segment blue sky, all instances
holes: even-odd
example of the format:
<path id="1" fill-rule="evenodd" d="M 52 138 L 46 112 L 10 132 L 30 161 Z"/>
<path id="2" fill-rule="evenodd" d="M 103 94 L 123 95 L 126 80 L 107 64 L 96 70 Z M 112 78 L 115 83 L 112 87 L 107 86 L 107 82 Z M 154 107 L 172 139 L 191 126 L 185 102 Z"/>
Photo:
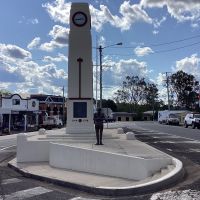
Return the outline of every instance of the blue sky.
<path id="1" fill-rule="evenodd" d="M 97 45 L 108 46 L 122 41 L 123 45 L 113 48 L 105 48 L 103 51 L 103 63 L 104 67 L 103 76 L 103 98 L 112 98 L 114 91 L 119 88 L 126 75 L 137 75 L 155 83 L 159 86 L 161 96 L 167 92 L 163 86 L 164 72 L 175 72 L 179 70 L 195 75 L 196 79 L 200 81 L 200 58 L 199 54 L 200 36 L 199 32 L 200 28 L 200 1 L 192 0 L 188 1 L 182 0 L 131 0 L 127 1 L 121 0 L 84 0 L 81 2 L 86 2 L 90 4 L 90 10 L 92 18 L 92 27 L 93 47 Z M 21 0 L 2 0 L 0 3 L 0 23 L 1 27 L 0 36 L 0 89 L 6 89 L 14 93 L 45 93 L 58 95 L 62 93 L 62 85 L 66 86 L 67 78 L 69 19 L 69 14 L 71 2 L 78 2 L 80 1 L 54 0 L 33 1 Z M 94 47 L 92 63 L 96 64 L 96 52 Z M 96 69 L 94 66 L 94 91 L 96 82 Z"/>

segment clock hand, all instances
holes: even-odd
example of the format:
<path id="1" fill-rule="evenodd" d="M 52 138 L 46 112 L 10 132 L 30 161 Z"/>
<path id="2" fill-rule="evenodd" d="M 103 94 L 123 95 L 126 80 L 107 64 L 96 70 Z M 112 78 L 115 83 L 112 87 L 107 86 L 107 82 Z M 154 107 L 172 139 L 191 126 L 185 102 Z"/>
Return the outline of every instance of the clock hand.
<path id="1" fill-rule="evenodd" d="M 75 20 L 84 20 L 84 18 L 78 18 Z"/>

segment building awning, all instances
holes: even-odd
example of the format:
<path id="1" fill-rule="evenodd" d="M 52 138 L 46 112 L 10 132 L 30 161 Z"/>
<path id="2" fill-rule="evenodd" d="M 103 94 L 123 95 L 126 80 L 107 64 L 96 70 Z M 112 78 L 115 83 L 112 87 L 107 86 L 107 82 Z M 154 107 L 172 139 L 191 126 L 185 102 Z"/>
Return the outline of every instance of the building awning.
<path id="1" fill-rule="evenodd" d="M 11 110 L 9 109 L 4 108 L 0 108 L 0 114 L 11 114 Z"/>

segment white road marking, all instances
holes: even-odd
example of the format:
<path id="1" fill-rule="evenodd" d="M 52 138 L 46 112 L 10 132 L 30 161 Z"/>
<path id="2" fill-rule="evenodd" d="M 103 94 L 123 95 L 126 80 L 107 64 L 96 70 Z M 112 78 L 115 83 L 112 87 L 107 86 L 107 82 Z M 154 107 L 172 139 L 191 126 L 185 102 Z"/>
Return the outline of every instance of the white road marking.
<path id="1" fill-rule="evenodd" d="M 0 200 L 22 200 L 28 198 L 29 198 L 43 194 L 53 191 L 42 187 L 36 187 L 34 188 L 29 189 L 16 192 L 9 195 L 5 195 L 2 199 L 1 197 Z"/>
<path id="2" fill-rule="evenodd" d="M 200 149 L 191 149 L 190 147 L 189 151 L 192 152 L 200 153 Z"/>
<path id="3" fill-rule="evenodd" d="M 92 199 L 80 197 L 76 197 L 69 200 L 98 200 L 96 199 Z"/>
<path id="4" fill-rule="evenodd" d="M 152 195 L 150 200 L 199 200 L 200 198 L 200 192 L 195 190 L 185 190 L 181 191 L 172 191 L 160 193 L 156 193 Z"/>
<path id="5" fill-rule="evenodd" d="M 173 150 L 168 148 L 165 150 L 171 151 Z"/>
<path id="6" fill-rule="evenodd" d="M 16 145 L 12 145 L 12 146 L 5 147 L 1 149 L 0 150 L 1 151 L 3 151 L 13 147 L 16 147 Z"/>
<path id="7" fill-rule="evenodd" d="M 176 143 L 178 142 L 168 141 L 156 141 L 152 143 L 161 143 L 166 144 L 164 143 L 169 143 L 174 144 L 172 143 Z"/>
<path id="8" fill-rule="evenodd" d="M 182 144 L 180 143 L 187 144 L 200 144 L 200 142 L 198 141 L 156 141 L 152 143 L 177 143 Z"/>
<path id="9" fill-rule="evenodd" d="M 11 178 L 13 179 L 8 179 L 2 180 L 2 183 L 0 184 L 5 185 L 14 183 L 18 183 L 22 181 L 23 180 L 21 180 L 17 178 Z"/>

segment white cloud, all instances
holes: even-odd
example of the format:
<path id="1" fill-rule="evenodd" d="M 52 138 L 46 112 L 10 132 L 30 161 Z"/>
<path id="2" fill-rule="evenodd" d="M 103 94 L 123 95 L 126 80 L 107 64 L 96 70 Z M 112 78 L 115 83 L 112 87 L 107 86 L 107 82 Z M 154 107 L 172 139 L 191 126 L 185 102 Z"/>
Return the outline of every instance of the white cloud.
<path id="1" fill-rule="evenodd" d="M 119 11 L 120 15 L 118 16 L 111 13 L 107 6 L 103 5 L 100 5 L 100 9 L 97 9 L 90 5 L 90 9 L 92 18 L 92 26 L 97 30 L 101 30 L 103 25 L 106 23 L 110 23 L 113 26 L 117 28 L 119 28 L 123 31 L 125 30 L 129 30 L 133 24 L 140 21 L 141 22 L 143 22 L 151 24 L 153 21 L 148 15 L 145 10 L 143 10 L 139 4 L 133 4 L 131 5 L 129 1 L 124 1 L 121 5 L 119 9 Z"/>
<path id="2" fill-rule="evenodd" d="M 39 22 L 40 21 L 36 18 L 32 19 L 30 19 L 30 23 L 34 24 L 38 24 Z"/>
<path id="3" fill-rule="evenodd" d="M 51 31 L 50 30 L 49 34 L 52 38 L 53 39 L 49 42 L 44 43 L 40 45 L 40 49 L 46 51 L 52 51 L 56 48 L 60 48 L 64 47 L 68 45 L 69 29 L 59 25 L 55 25 Z"/>
<path id="4" fill-rule="evenodd" d="M 119 14 L 117 15 L 112 13 L 106 5 L 100 4 L 98 8 L 93 5 L 90 5 L 90 11 L 92 19 L 92 25 L 97 31 L 101 30 L 104 24 L 108 23 L 113 26 L 122 30 L 122 31 L 129 30 L 131 26 L 138 22 L 142 22 L 152 24 L 156 30 L 161 26 L 162 23 L 166 21 L 166 17 L 164 15 L 160 20 L 156 18 L 154 19 L 149 16 L 147 12 L 147 8 L 158 8 L 160 9 L 166 7 L 169 14 L 175 19 L 179 22 L 184 22 L 189 21 L 191 22 L 191 26 L 196 28 L 199 24 L 200 16 L 200 0 L 192 0 L 188 1 L 182 0 L 143 0 L 139 3 L 132 3 L 132 1 L 124 0 L 119 8 Z M 50 2 L 43 5 L 43 6 L 47 11 L 52 19 L 56 22 L 59 22 L 65 24 L 69 24 L 69 19 L 71 3 L 63 0 L 55 0 L 54 2 Z"/>
<path id="5" fill-rule="evenodd" d="M 154 30 L 151 32 L 155 35 L 156 35 L 160 32 L 158 30 Z"/>
<path id="6" fill-rule="evenodd" d="M 159 73 L 157 77 L 155 82 L 156 82 L 157 85 L 161 86 L 165 83 L 166 79 L 166 75 L 163 73 Z"/>
<path id="7" fill-rule="evenodd" d="M 138 76 L 141 78 L 145 77 L 147 81 L 148 80 L 148 76 L 151 71 L 149 70 L 146 62 L 140 62 L 135 59 L 131 59 L 125 60 L 123 59 L 116 62 L 111 59 L 109 59 L 108 57 L 104 59 L 104 65 L 106 68 L 104 66 L 103 70 L 103 98 L 111 98 L 112 100 L 114 92 L 121 87 L 122 83 L 126 76 Z"/>
<path id="8" fill-rule="evenodd" d="M 40 43 L 41 40 L 40 37 L 35 37 L 27 46 L 27 48 L 31 50 L 32 49 L 37 48 Z"/>
<path id="9" fill-rule="evenodd" d="M 147 67 L 147 63 L 145 62 L 140 62 L 135 59 L 131 59 L 125 60 L 122 59 L 121 61 L 115 62 L 111 60 L 108 60 L 104 61 L 104 65 L 106 65 L 107 66 L 106 71 L 104 68 L 104 79 L 107 85 L 117 85 L 121 84 L 124 78 L 129 75 L 130 76 L 136 76 L 143 77 L 147 78 L 147 76 L 150 72 Z"/>
<path id="10" fill-rule="evenodd" d="M 15 45 L 8 44 L 8 45 L 0 43 L 0 60 L 9 59 L 19 59 L 24 60 L 31 59 L 32 56 L 30 52 L 25 50 L 22 48 Z"/>
<path id="11" fill-rule="evenodd" d="M 22 16 L 22 19 L 17 22 L 20 24 L 24 23 L 28 25 L 31 24 L 35 25 L 39 23 L 39 20 L 37 18 L 33 18 L 29 19 L 24 16 Z"/>
<path id="12" fill-rule="evenodd" d="M 166 6 L 168 13 L 179 22 L 191 21 L 192 22 L 199 22 L 200 16 L 200 1 L 198 0 L 188 0 L 190 1 L 182 0 L 141 0 L 140 5 L 145 8 L 162 8 Z"/>
<path id="13" fill-rule="evenodd" d="M 57 43 L 54 41 L 49 41 L 51 42 L 47 42 L 40 45 L 40 49 L 44 51 L 50 52 L 54 50 L 54 49 L 59 47 Z"/>
<path id="14" fill-rule="evenodd" d="M 59 53 L 57 57 L 45 56 L 43 59 L 44 62 L 60 62 L 64 61 L 67 62 L 68 60 L 67 56 L 62 55 L 64 54 Z"/>
<path id="15" fill-rule="evenodd" d="M 106 40 L 104 36 L 100 36 L 99 40 L 98 41 L 98 45 L 105 46 Z"/>
<path id="16" fill-rule="evenodd" d="M 167 18 L 164 16 L 163 16 L 161 20 L 155 19 L 154 20 L 154 26 L 155 28 L 159 28 L 163 22 L 165 22 Z"/>
<path id="17" fill-rule="evenodd" d="M 113 26 L 121 29 L 122 30 L 129 30 L 131 26 L 135 23 L 140 21 L 143 22 L 151 24 L 153 23 L 153 21 L 148 15 L 145 10 L 143 10 L 139 4 L 131 4 L 130 1 L 124 1 L 121 5 L 119 9 L 119 11 L 120 15 L 113 15 L 106 5 L 102 5 L 101 4 L 99 9 L 96 8 L 92 5 L 90 5 L 90 9 L 92 22 L 92 27 L 93 27 L 97 30 L 101 30 L 103 25 L 106 23 L 110 23 Z M 56 22 L 60 22 L 64 24 L 69 24 L 69 18 L 71 3 L 67 3 L 66 4 L 64 0 L 56 0 L 52 3 L 47 3 L 43 5 L 43 6 L 47 11 L 52 19 Z"/>
<path id="18" fill-rule="evenodd" d="M 0 86 L 0 90 L 8 90 L 10 85 L 10 83 L 2 82 L 0 82 L 1 83 Z"/>
<path id="19" fill-rule="evenodd" d="M 139 57 L 145 56 L 146 55 L 150 55 L 148 54 L 155 52 L 149 47 L 141 47 L 139 46 L 134 49 L 134 53 Z"/>
<path id="20" fill-rule="evenodd" d="M 65 1 L 63 0 L 56 0 L 52 3 L 47 3 L 42 5 L 47 11 L 52 19 L 56 22 L 60 22 L 64 24 L 69 24 L 69 19 L 70 13 L 71 3 L 65 3 Z"/>
<path id="21" fill-rule="evenodd" d="M 199 28 L 199 24 L 197 23 L 192 23 L 191 25 L 192 29 L 193 27 L 194 29 Z"/>
<path id="22" fill-rule="evenodd" d="M 196 78 L 200 79 L 200 59 L 197 54 L 194 54 L 189 57 L 186 57 L 178 61 L 176 61 L 175 67 L 172 67 L 172 70 L 175 72 L 181 70 L 189 74 L 191 74 L 195 76 Z"/>
<path id="23" fill-rule="evenodd" d="M 60 92 L 61 95 L 62 91 L 60 87 L 66 84 L 67 76 L 66 72 L 62 69 L 61 69 L 50 61 L 55 61 L 64 60 L 67 58 L 62 54 L 58 54 L 58 58 L 53 58 L 48 61 L 51 63 L 44 65 L 40 65 L 35 62 L 30 60 L 31 58 L 27 52 L 19 47 L 14 46 L 15 51 L 19 49 L 21 53 L 14 53 L 12 54 L 6 52 L 13 48 L 7 48 L 14 45 L 8 45 L 0 44 L 0 61 L 1 65 L 0 72 L 0 85 L 6 86 L 9 91 L 11 87 L 15 92 L 31 92 L 34 87 L 36 92 L 40 92 L 42 91 L 46 93 L 53 94 L 59 94 L 55 92 L 61 91 Z M 25 59 L 29 57 L 29 60 Z M 21 59 L 16 59 L 18 57 Z"/>

